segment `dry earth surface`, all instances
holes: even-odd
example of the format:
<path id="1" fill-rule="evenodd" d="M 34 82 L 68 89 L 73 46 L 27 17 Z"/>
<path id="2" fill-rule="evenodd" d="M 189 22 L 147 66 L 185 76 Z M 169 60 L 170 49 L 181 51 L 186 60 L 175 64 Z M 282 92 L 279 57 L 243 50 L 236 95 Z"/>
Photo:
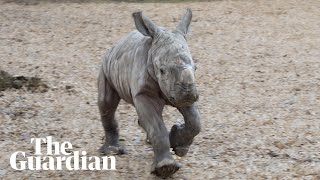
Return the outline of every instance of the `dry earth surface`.
<path id="1" fill-rule="evenodd" d="M 0 69 L 15 76 L 40 77 L 49 88 L 44 91 L 31 91 L 26 88 L 0 90 L 0 179 L 131 179 L 158 179 L 149 173 L 153 156 L 152 147 L 144 142 L 145 134 L 138 124 L 135 110 L 131 105 L 121 102 L 116 115 L 120 124 L 121 142 L 127 147 L 129 155 L 117 156 L 117 171 L 14 171 L 9 164 L 9 158 L 12 153 L 21 150 L 32 156 L 34 149 L 29 138 L 52 136 L 59 142 L 70 141 L 76 150 L 87 151 L 89 156 L 100 156 L 97 150 L 103 143 L 103 130 L 98 113 L 96 80 L 102 57 L 106 50 L 129 32 L 135 29 L 131 13 L 138 10 L 142 10 L 159 25 L 174 28 L 186 7 L 192 8 L 194 15 L 189 45 L 198 67 L 196 75 L 200 96 L 199 105 L 202 117 L 202 132 L 196 138 L 187 156 L 182 158 L 174 157 L 184 166 L 171 178 L 178 179 L 320 179 L 320 21 L 320 0 L 281 0 L 259 1 L 219 1 L 195 3 L 101 3 L 52 3 L 48 2 L 32 3 L 1 1 L 0 8 Z M 173 107 L 166 107 L 163 115 L 168 128 L 177 122 L 183 121 L 181 116 Z"/>

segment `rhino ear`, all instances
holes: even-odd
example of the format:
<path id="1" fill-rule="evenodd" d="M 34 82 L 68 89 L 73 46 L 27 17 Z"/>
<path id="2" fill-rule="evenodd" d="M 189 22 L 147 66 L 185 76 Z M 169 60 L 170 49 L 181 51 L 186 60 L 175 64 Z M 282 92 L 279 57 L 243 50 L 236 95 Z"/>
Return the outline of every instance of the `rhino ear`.
<path id="1" fill-rule="evenodd" d="M 135 25 L 138 31 L 143 34 L 143 35 L 148 36 L 152 38 L 159 32 L 159 27 L 158 27 L 149 19 L 143 15 L 141 11 L 137 12 L 134 12 L 132 15 L 134 19 L 135 23 Z"/>
<path id="2" fill-rule="evenodd" d="M 177 27 L 177 31 L 181 33 L 185 36 L 188 33 L 190 24 L 192 17 L 192 12 L 190 8 L 188 8 L 186 13 L 185 14 L 182 18 Z"/>

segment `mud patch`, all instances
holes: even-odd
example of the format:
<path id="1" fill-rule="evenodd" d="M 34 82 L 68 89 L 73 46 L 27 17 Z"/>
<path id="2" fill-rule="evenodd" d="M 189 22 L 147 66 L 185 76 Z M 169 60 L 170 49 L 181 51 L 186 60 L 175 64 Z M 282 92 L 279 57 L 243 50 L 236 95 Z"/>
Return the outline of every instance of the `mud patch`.
<path id="1" fill-rule="evenodd" d="M 33 92 L 37 92 L 42 93 L 47 92 L 49 87 L 41 80 L 41 78 L 36 77 L 16 76 L 16 77 L 11 75 L 8 73 L 2 70 L 0 70 L 0 91 L 3 91 L 7 89 L 19 89 L 26 88 L 26 90 Z"/>

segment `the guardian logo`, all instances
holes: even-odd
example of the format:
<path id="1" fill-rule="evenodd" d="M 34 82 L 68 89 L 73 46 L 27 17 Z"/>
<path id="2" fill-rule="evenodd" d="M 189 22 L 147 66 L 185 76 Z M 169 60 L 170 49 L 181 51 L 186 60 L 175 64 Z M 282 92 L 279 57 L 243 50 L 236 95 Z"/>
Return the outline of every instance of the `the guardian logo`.
<path id="1" fill-rule="evenodd" d="M 66 141 L 60 144 L 59 142 L 53 142 L 51 136 L 49 136 L 45 138 L 31 138 L 31 143 L 35 142 L 34 143 L 35 147 L 35 154 L 32 156 L 27 156 L 26 158 L 26 153 L 22 151 L 18 151 L 12 154 L 10 158 L 10 164 L 13 169 L 18 170 L 116 170 L 116 160 L 114 156 L 106 156 L 102 157 L 94 156 L 86 157 L 86 151 L 72 151 L 72 144 Z M 41 144 L 46 142 L 47 146 L 46 153 L 41 153 Z M 17 156 L 18 158 L 24 160 L 17 160 Z"/>

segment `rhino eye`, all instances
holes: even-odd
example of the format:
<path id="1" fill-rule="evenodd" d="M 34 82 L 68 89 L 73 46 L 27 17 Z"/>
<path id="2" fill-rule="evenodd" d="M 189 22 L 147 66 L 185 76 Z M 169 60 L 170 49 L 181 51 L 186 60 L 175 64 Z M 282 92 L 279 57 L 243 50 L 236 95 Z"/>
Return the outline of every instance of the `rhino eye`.
<path id="1" fill-rule="evenodd" d="M 195 64 L 194 66 L 194 70 L 196 71 L 197 70 L 197 66 Z"/>
<path id="2" fill-rule="evenodd" d="M 164 69 L 162 68 L 160 68 L 160 72 L 162 76 L 164 73 Z"/>

